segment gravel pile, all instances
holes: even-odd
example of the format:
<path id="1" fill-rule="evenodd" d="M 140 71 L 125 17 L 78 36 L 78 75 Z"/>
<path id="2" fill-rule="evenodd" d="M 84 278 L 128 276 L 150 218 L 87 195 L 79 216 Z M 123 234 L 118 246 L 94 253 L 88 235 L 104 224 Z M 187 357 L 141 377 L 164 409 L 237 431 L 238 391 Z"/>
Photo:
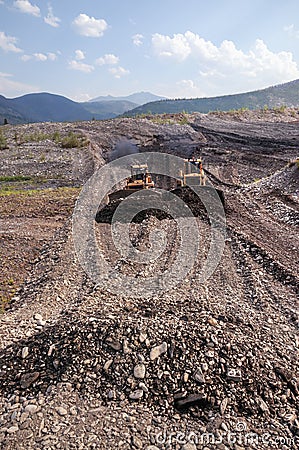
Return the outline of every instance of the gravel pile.
<path id="1" fill-rule="evenodd" d="M 252 132 L 240 133 L 244 123 L 233 125 L 252 148 L 250 165 L 242 148 L 237 159 L 237 138 L 215 120 L 214 145 L 220 137 L 228 153 L 215 155 L 215 173 L 225 194 L 227 233 L 223 255 L 212 277 L 202 284 L 199 275 L 210 248 L 211 230 L 205 212 L 197 204 L 193 204 L 200 236 L 200 247 L 194 267 L 179 284 L 161 294 L 148 297 L 113 293 L 108 286 L 94 282 L 83 271 L 74 250 L 71 219 L 67 220 L 32 262 L 32 270 L 24 285 L 17 291 L 9 309 L 0 318 L 0 442 L 3 449 L 119 449 L 231 450 L 272 449 L 289 450 L 299 448 L 298 402 L 299 398 L 298 269 L 298 173 L 294 167 L 254 185 L 240 188 L 234 184 L 237 171 L 232 174 L 228 184 L 221 185 L 223 159 L 230 157 L 244 177 L 261 170 L 264 160 L 257 164 L 257 145 Z M 148 265 L 131 263 L 117 253 L 112 241 L 110 220 L 99 220 L 94 224 L 99 246 L 109 262 L 121 272 L 140 279 L 164 271 L 174 264 L 180 242 L 174 220 L 164 216 L 146 214 L 131 224 L 130 235 L 132 245 L 141 251 L 149 249 L 149 235 L 154 230 L 163 230 L 169 238 L 162 254 Z M 161 131 L 161 126 L 143 119 L 136 122 L 128 119 L 104 122 L 98 125 L 105 136 L 95 138 L 96 131 L 90 123 L 81 126 L 91 142 L 89 150 L 104 159 L 114 135 L 141 136 L 144 123 L 143 147 L 164 143 L 167 149 L 179 147 L 180 137 L 172 138 L 180 129 L 184 150 L 203 133 L 202 143 L 212 143 L 211 118 L 193 115 L 193 127 L 167 124 L 167 134 L 153 137 L 153 129 Z M 281 156 L 283 143 L 278 144 L 275 135 L 273 141 Z M 279 159 L 274 161 L 264 175 L 281 163 Z M 181 198 L 192 205 L 192 197 Z M 266 134 L 270 129 L 270 124 L 263 128 Z"/>

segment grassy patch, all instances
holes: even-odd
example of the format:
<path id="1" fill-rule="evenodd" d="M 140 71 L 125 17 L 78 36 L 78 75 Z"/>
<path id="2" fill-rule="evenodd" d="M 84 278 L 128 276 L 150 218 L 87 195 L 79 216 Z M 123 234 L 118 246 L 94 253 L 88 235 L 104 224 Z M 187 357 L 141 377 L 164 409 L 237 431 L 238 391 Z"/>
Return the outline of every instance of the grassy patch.
<path id="1" fill-rule="evenodd" d="M 47 196 L 49 195 L 58 196 L 58 197 L 64 194 L 71 194 L 80 192 L 81 188 L 73 187 L 60 187 L 56 188 L 34 189 L 17 189 L 12 186 L 2 186 L 0 189 L 0 196 L 7 196 L 14 195 L 28 197 L 37 195 L 42 196 Z"/>
<path id="2" fill-rule="evenodd" d="M 9 278 L 1 282 L 0 289 L 0 313 L 2 313 L 2 315 L 9 304 L 9 303 L 11 299 L 14 295 L 16 291 L 15 279 Z"/>
<path id="3" fill-rule="evenodd" d="M 30 176 L 17 175 L 15 176 L 0 176 L 0 182 L 12 182 L 29 181 L 34 180 L 34 178 Z"/>
<path id="4" fill-rule="evenodd" d="M 3 150 L 8 148 L 6 137 L 4 135 L 2 131 L 0 131 L 0 150 Z"/>
<path id="5" fill-rule="evenodd" d="M 71 132 L 68 135 L 62 139 L 61 143 L 61 147 L 64 148 L 80 148 L 85 147 L 89 143 L 83 135 Z"/>

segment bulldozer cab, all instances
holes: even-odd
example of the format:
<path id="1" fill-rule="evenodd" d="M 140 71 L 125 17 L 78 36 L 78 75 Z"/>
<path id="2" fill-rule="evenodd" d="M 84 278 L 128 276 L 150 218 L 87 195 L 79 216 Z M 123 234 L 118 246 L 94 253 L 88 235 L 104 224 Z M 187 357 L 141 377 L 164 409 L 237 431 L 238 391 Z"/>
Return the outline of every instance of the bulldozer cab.
<path id="1" fill-rule="evenodd" d="M 185 161 L 185 171 L 186 175 L 188 172 L 190 173 L 188 169 L 188 163 L 189 163 L 193 166 L 194 166 L 196 172 L 202 170 L 202 160 L 200 159 L 190 158 L 186 160 Z M 192 172 L 192 169 L 191 170 Z"/>
<path id="2" fill-rule="evenodd" d="M 146 176 L 148 171 L 148 169 L 147 165 L 132 165 L 131 168 L 131 179 L 135 181 L 135 180 L 137 181 L 138 180 L 145 181 Z"/>

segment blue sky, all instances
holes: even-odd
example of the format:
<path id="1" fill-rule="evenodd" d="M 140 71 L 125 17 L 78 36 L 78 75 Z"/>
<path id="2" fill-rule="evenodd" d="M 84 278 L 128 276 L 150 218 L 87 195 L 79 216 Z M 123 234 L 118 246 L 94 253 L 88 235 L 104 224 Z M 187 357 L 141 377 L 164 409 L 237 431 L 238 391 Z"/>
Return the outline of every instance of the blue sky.
<path id="1" fill-rule="evenodd" d="M 299 78 L 299 4 L 298 0 L 190 0 L 186 1 L 178 0 L 48 0 L 0 0 L 0 94 L 10 97 L 18 96 L 31 92 L 49 92 L 63 95 L 78 101 L 84 101 L 102 95 L 127 95 L 141 90 L 172 98 L 214 96 L 249 91 Z"/>

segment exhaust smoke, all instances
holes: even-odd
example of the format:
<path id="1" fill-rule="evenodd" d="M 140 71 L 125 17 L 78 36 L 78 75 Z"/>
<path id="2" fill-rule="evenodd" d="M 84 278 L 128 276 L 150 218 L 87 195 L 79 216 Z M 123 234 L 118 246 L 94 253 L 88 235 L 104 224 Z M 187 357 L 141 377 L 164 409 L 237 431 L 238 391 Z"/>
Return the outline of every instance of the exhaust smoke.
<path id="1" fill-rule="evenodd" d="M 122 157 L 139 153 L 139 149 L 136 144 L 127 139 L 124 139 L 117 143 L 111 153 L 109 158 L 109 162 L 110 162 Z"/>

